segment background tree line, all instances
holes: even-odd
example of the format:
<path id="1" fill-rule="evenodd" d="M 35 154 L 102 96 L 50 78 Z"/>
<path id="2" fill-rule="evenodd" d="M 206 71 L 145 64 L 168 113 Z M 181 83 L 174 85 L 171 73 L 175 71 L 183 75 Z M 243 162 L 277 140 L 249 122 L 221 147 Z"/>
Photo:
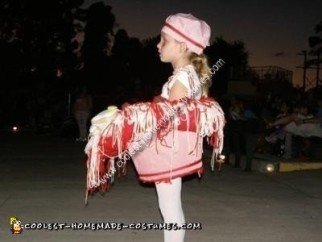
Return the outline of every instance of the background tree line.
<path id="1" fill-rule="evenodd" d="M 72 92 L 81 85 L 86 85 L 98 98 L 95 104 L 98 110 L 111 103 L 120 104 L 125 101 L 131 100 L 148 100 L 160 92 L 162 85 L 170 74 L 171 70 L 170 66 L 160 62 L 156 46 L 159 40 L 159 35 L 141 41 L 137 38 L 128 36 L 125 29 L 117 29 L 117 18 L 113 13 L 111 7 L 100 2 L 93 4 L 88 9 L 82 9 L 83 0 L 50 0 L 46 1 L 36 0 L 30 1 L 24 0 L 8 1 L 1 1 L 0 10 L 0 77 L 3 81 L 0 97 L 0 112 L 5 114 L 12 120 L 28 115 L 28 112 L 40 113 L 44 110 L 53 110 L 57 113 L 65 113 L 66 99 L 66 93 Z M 212 95 L 217 96 L 227 93 L 227 80 L 236 79 L 244 79 L 250 74 L 248 70 L 248 53 L 243 42 L 239 41 L 229 42 L 218 36 L 205 51 L 212 66 L 221 57 L 226 63 L 213 78 Z M 1 121 L 3 123 L 11 120 Z"/>

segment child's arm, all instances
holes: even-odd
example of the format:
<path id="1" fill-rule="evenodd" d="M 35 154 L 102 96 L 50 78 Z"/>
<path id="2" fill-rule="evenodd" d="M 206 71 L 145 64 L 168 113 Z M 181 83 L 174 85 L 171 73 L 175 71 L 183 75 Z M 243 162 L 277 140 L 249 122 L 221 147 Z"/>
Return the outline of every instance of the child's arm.
<path id="1" fill-rule="evenodd" d="M 302 124 L 305 123 L 314 124 L 318 123 L 322 123 L 322 118 L 312 118 L 310 119 L 304 119 L 302 120 Z"/>
<path id="2" fill-rule="evenodd" d="M 169 100 L 169 101 L 180 100 L 181 98 L 185 98 L 187 97 L 187 93 L 188 89 L 179 81 L 175 81 L 170 91 Z"/>
<path id="3" fill-rule="evenodd" d="M 296 114 L 291 114 L 291 115 L 278 119 L 272 123 L 269 124 L 269 127 L 273 127 L 279 125 L 286 125 L 294 121 L 295 122 L 297 122 L 299 119 Z"/>

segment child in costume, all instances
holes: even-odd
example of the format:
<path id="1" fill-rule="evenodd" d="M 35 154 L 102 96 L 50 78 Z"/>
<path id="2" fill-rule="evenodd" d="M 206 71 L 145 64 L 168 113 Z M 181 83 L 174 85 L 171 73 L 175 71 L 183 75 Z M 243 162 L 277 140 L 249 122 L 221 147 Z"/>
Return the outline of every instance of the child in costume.
<path id="1" fill-rule="evenodd" d="M 132 156 L 140 181 L 155 183 L 158 197 L 159 207 L 165 223 L 175 223 L 180 227 L 185 221 L 181 200 L 182 177 L 192 174 L 202 172 L 202 158 L 203 137 L 211 137 L 210 143 L 214 146 L 216 153 L 220 154 L 223 144 L 223 130 L 225 122 L 223 111 L 216 101 L 208 97 L 208 89 L 211 83 L 211 74 L 206 57 L 203 53 L 204 48 L 209 45 L 211 31 L 208 24 L 190 14 L 179 13 L 168 17 L 161 31 L 161 39 L 157 46 L 161 61 L 169 63 L 173 66 L 174 71 L 162 88 L 161 98 L 151 103 L 139 103 L 127 106 L 122 110 L 112 109 L 103 112 L 95 117 L 92 122 L 90 139 L 85 149 L 88 156 L 87 165 L 88 170 L 87 177 L 87 192 L 95 191 L 95 187 L 101 186 L 105 182 L 104 178 L 110 178 L 115 171 L 113 158 L 117 157 L 126 162 L 126 155 Z M 181 230 L 164 230 L 164 242 L 184 242 L 185 230 Z M 104 158 L 110 161 L 104 163 Z M 123 154 L 125 149 L 127 154 Z"/>
<path id="2" fill-rule="evenodd" d="M 204 48 L 209 45 L 211 30 L 207 23 L 189 14 L 179 14 L 168 16 L 161 31 L 161 40 L 157 46 L 160 56 L 162 62 L 171 63 L 174 70 L 173 74 L 165 84 L 162 89 L 162 97 L 171 101 L 187 97 L 191 99 L 200 99 L 202 95 L 207 95 L 207 90 L 209 83 L 210 68 L 208 67 L 206 58 L 202 53 Z M 166 137 L 166 142 L 171 148 L 165 145 L 160 145 L 159 151 L 152 145 L 136 155 L 132 159 L 153 160 L 158 159 L 157 164 L 163 161 L 168 163 L 174 174 L 167 177 L 169 181 L 155 183 L 158 197 L 159 207 L 165 223 L 177 223 L 179 226 L 185 222 L 181 201 L 181 194 L 182 178 L 185 174 L 185 167 L 173 167 L 175 163 L 182 159 L 197 159 L 196 154 L 190 152 L 194 149 L 192 141 L 189 146 L 189 139 L 194 140 L 195 133 L 190 132 L 178 131 L 177 139 L 174 139 L 171 134 Z M 179 242 L 184 241 L 185 230 L 180 230 L 172 231 L 164 230 L 164 242 Z M 202 153 L 202 138 L 196 143 L 195 153 Z M 197 165 L 196 170 L 201 169 L 198 165 L 198 160 L 196 160 Z M 202 86 L 201 79 L 206 81 Z M 135 163 L 140 164 L 140 162 Z"/>

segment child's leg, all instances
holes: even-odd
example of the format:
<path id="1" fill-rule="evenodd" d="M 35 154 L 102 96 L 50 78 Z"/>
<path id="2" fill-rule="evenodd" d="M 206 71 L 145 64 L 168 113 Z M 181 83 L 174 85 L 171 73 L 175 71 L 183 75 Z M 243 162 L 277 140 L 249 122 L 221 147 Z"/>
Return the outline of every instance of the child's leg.
<path id="1" fill-rule="evenodd" d="M 185 222 L 184 216 L 181 203 L 181 196 L 182 178 L 177 178 L 168 183 L 160 183 L 156 184 L 156 188 L 158 196 L 159 206 L 162 215 L 165 223 L 177 223 L 179 227 L 180 225 Z M 183 242 L 184 240 L 185 230 L 164 230 L 164 242 Z"/>

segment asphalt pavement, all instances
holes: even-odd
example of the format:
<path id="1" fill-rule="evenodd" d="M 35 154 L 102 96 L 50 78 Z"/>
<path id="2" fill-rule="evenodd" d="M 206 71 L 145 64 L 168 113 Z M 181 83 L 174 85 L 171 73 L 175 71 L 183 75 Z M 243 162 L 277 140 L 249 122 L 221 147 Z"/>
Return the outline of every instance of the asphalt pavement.
<path id="1" fill-rule="evenodd" d="M 163 230 L 138 228 L 142 225 L 163 223 L 158 208 L 155 188 L 139 183 L 133 165 L 129 164 L 127 177 L 118 178 L 110 191 L 104 195 L 98 194 L 89 198 L 89 205 L 84 207 L 85 180 L 84 143 L 79 143 L 53 135 L 35 135 L 28 133 L 11 134 L 0 131 L 0 241 L 66 241 L 70 242 L 97 241 L 126 242 L 130 241 L 157 242 L 163 241 Z M 186 231 L 186 242 L 286 242 L 322 242 L 322 170 L 281 173 L 272 175 L 256 172 L 246 172 L 225 165 L 221 172 L 210 172 L 209 151 L 204 154 L 205 173 L 201 179 L 191 178 L 183 183 L 182 199 L 186 221 L 197 228 Z M 23 225 L 40 227 L 32 229 L 23 228 L 21 234 L 11 234 L 9 220 L 14 215 Z M 95 230 L 89 227 L 95 224 L 107 227 Z M 135 229 L 125 228 L 133 224 L 139 227 Z M 120 224 L 126 225 L 120 230 Z"/>

